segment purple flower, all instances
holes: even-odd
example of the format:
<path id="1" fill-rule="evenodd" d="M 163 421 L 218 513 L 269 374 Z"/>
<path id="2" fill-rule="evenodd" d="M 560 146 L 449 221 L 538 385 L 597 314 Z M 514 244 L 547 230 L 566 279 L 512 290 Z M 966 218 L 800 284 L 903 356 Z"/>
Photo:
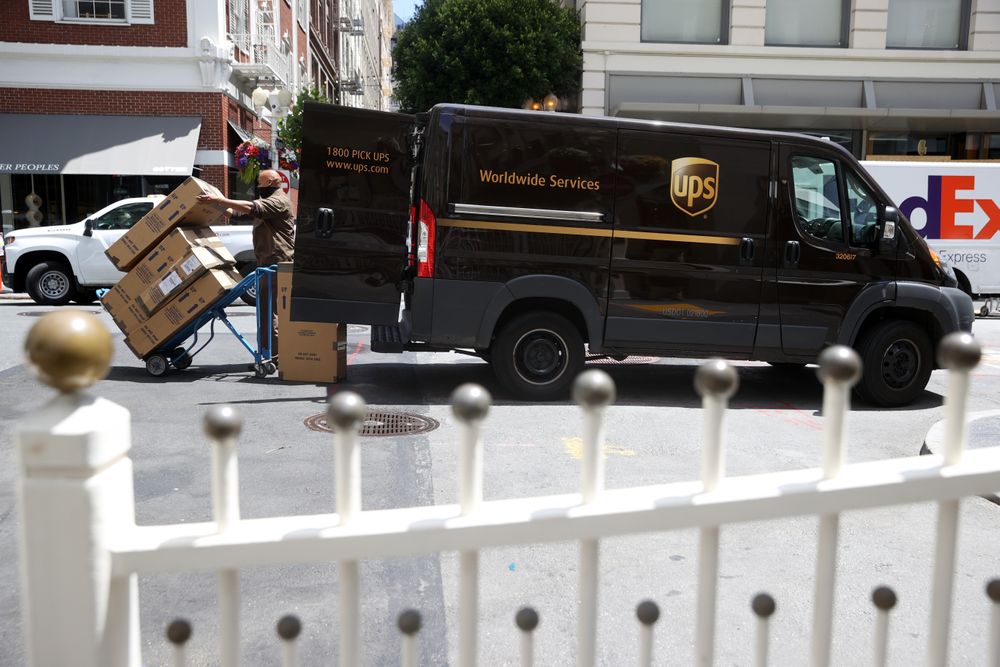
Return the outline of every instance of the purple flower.
<path id="1" fill-rule="evenodd" d="M 248 161 L 247 157 L 244 156 L 239 158 L 238 162 L 239 166 L 241 169 L 246 168 Z"/>

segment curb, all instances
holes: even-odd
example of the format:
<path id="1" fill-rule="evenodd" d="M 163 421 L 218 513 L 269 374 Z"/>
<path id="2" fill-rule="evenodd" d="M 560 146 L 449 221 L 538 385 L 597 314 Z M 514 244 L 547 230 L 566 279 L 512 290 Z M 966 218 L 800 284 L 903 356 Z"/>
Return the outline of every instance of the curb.
<path id="1" fill-rule="evenodd" d="M 25 293 L 4 292 L 0 294 L 0 300 L 30 300 L 30 296 Z"/>
<path id="2" fill-rule="evenodd" d="M 944 443 L 945 421 L 943 418 L 931 426 L 926 435 L 920 451 L 920 455 L 932 455 L 942 450 Z M 969 413 L 966 417 L 966 429 L 973 422 L 982 419 L 989 418 L 1000 417 L 1000 410 L 991 410 Z M 1000 504 L 1000 492 L 991 494 L 985 494 L 980 497 L 996 504 Z"/>

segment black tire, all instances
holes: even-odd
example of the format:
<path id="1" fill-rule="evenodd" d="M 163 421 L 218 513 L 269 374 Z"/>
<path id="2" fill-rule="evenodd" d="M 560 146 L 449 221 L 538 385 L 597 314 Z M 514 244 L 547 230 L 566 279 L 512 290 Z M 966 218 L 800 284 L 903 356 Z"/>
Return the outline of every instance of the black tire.
<path id="1" fill-rule="evenodd" d="M 82 305 L 87 305 L 92 303 L 97 300 L 97 294 L 96 289 L 84 288 L 78 288 L 75 293 L 72 299 L 73 302 Z"/>
<path id="2" fill-rule="evenodd" d="M 69 302 L 76 294 L 76 285 L 71 269 L 65 263 L 53 260 L 41 262 L 29 270 L 26 277 L 26 288 L 28 293 L 35 302 L 42 305 L 63 305 Z"/>
<path id="3" fill-rule="evenodd" d="M 529 312 L 513 319 L 500 330 L 491 348 L 491 364 L 498 379 L 503 386 L 520 398 L 531 400 L 550 400 L 562 398 L 568 395 L 571 384 L 584 367 L 584 342 L 580 333 L 570 321 L 558 314 L 543 312 Z"/>
<path id="4" fill-rule="evenodd" d="M 857 395 L 866 402 L 885 407 L 896 407 L 910 404 L 924 391 L 934 365 L 932 344 L 926 332 L 915 323 L 903 320 L 888 320 L 877 325 L 866 333 L 859 342 L 858 348 L 863 364 L 863 375 L 856 388 Z"/>
<path id="5" fill-rule="evenodd" d="M 184 370 L 191 366 L 192 358 L 187 352 L 185 348 L 176 348 L 170 353 L 171 365 L 178 370 Z"/>
<path id="6" fill-rule="evenodd" d="M 161 377 L 165 375 L 169 368 L 169 363 L 167 358 L 160 354 L 154 354 L 147 358 L 145 362 L 145 367 L 148 373 L 155 377 Z"/>
<path id="7" fill-rule="evenodd" d="M 256 305 L 256 289 L 252 286 L 239 298 L 246 304 L 252 306 Z M 256 270 L 257 266 L 256 262 L 250 262 L 248 263 L 240 264 L 237 268 L 240 274 L 244 277 L 249 275 Z"/>

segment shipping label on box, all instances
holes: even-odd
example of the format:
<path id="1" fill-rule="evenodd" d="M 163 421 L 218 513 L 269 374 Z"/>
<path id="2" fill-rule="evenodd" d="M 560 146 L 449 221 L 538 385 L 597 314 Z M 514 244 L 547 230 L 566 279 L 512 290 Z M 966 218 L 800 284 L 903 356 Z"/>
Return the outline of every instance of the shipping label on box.
<path id="1" fill-rule="evenodd" d="M 155 283 L 140 293 L 137 300 L 150 316 L 172 298 L 181 292 L 206 271 L 213 268 L 230 266 L 234 261 L 228 251 L 207 247 L 194 247 L 188 249 L 188 253 L 168 267 Z"/>
<path id="2" fill-rule="evenodd" d="M 104 252 L 119 270 L 127 271 L 136 265 L 140 259 L 172 229 L 176 227 L 197 227 L 215 224 L 224 224 L 224 208 L 214 205 L 197 203 L 197 196 L 206 193 L 221 195 L 218 190 L 211 185 L 194 177 L 189 177 L 109 248 Z"/>
<path id="3" fill-rule="evenodd" d="M 129 335 L 128 340 L 129 347 L 142 359 L 160 347 L 202 313 L 217 302 L 240 281 L 240 275 L 233 270 L 212 269 L 198 279 L 180 294 L 171 300 L 153 315 L 137 330 Z"/>

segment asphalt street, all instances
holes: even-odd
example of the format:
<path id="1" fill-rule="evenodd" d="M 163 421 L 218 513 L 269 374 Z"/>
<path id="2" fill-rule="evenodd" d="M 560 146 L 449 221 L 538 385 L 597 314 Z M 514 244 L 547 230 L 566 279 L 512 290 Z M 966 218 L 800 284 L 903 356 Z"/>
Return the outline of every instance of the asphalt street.
<path id="1" fill-rule="evenodd" d="M 246 419 L 239 449 L 241 512 L 245 518 L 334 511 L 333 436 L 307 428 L 305 420 L 324 411 L 328 387 L 256 379 L 247 371 L 248 355 L 225 331 L 184 371 L 153 379 L 125 347 L 118 332 L 96 304 L 82 308 L 100 316 L 117 335 L 111 374 L 92 391 L 129 409 L 133 417 L 132 445 L 138 522 L 142 525 L 210 520 L 209 448 L 201 432 L 201 415 L 212 404 L 233 403 Z M 331 391 L 358 391 L 372 408 L 411 412 L 438 421 L 440 428 L 418 435 L 362 440 L 363 508 L 372 509 L 455 502 L 458 429 L 447 401 L 460 382 L 480 382 L 494 394 L 494 404 L 484 428 L 486 500 L 577 491 L 580 471 L 581 410 L 570 402 L 532 404 L 515 401 L 499 389 L 488 366 L 478 359 L 448 354 L 379 355 L 369 352 L 367 327 L 348 327 L 349 378 Z M 842 516 L 833 663 L 844 666 L 870 662 L 874 616 L 869 594 L 878 584 L 894 586 L 900 601 L 891 621 L 890 664 L 922 663 L 926 652 L 936 506 L 906 505 Z M 804 664 L 808 655 L 817 519 L 731 525 L 722 528 L 716 664 L 749 664 L 755 627 L 748 603 L 757 592 L 768 591 L 778 600 L 772 628 L 772 664 Z M 606 475 L 609 489 L 699 478 L 702 417 L 692 382 L 697 360 L 632 358 L 622 363 L 595 363 L 615 378 L 620 399 L 608 412 Z M 692 664 L 698 543 L 695 530 L 604 540 L 601 550 L 598 650 L 600 665 L 634 664 L 638 654 L 636 603 L 651 597 L 661 606 L 655 646 L 656 664 Z M 537 665 L 572 665 L 575 646 L 577 551 L 575 543 L 487 550 L 481 557 L 480 665 L 517 664 L 518 635 L 512 619 L 519 607 L 530 603 L 539 610 Z M 819 466 L 822 441 L 821 391 L 813 368 L 784 372 L 759 363 L 738 363 L 741 385 L 727 417 L 727 475 L 739 475 Z M 362 564 L 364 665 L 399 664 L 396 614 L 410 605 L 424 612 L 420 665 L 456 664 L 458 555 L 445 552 L 437 556 L 375 560 Z M 4 298 L 0 302 L 0 612 L 1 665 L 23 663 L 17 542 L 15 422 L 54 393 L 35 380 L 20 351 L 28 329 L 48 308 Z M 293 612 L 303 620 L 303 664 L 330 664 L 337 649 L 337 576 L 333 563 L 307 566 L 242 571 L 243 664 L 279 664 L 281 652 L 273 627 L 280 615 Z M 951 655 L 952 664 L 984 664 L 990 609 L 983 591 L 986 580 L 1000 576 L 1000 506 L 974 497 L 962 503 Z M 191 664 L 216 664 L 214 575 L 208 573 L 140 578 L 143 661 L 155 666 L 170 662 L 164 631 L 170 620 L 182 616 L 192 621 Z M 943 417 L 944 372 L 936 371 L 924 396 L 909 408 L 882 411 L 858 404 L 848 421 L 848 462 L 917 455 L 930 428 Z M 987 354 L 974 376 L 970 410 L 1000 409 L 1000 319 L 981 319 L 973 330 Z M 233 307 L 231 320 L 247 330 L 253 326 L 252 308 Z"/>

